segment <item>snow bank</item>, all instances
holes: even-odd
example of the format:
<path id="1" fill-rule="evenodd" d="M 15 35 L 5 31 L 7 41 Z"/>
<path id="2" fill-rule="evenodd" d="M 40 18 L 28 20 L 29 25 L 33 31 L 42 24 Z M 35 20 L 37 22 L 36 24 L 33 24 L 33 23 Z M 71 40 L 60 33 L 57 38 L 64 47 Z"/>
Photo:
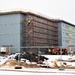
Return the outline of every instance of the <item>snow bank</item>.
<path id="1" fill-rule="evenodd" d="M 16 53 L 8 56 L 2 57 L 1 55 L 0 61 L 0 65 L 5 63 L 6 61 L 11 59 L 14 60 L 15 56 L 16 56 L 20 53 Z"/>

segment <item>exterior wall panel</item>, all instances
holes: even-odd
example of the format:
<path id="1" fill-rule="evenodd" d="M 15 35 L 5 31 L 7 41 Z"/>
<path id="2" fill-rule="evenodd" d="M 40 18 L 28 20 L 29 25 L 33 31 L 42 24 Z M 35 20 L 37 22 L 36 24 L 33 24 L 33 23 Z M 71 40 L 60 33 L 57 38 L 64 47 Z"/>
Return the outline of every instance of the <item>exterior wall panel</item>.
<path id="1" fill-rule="evenodd" d="M 58 40 L 60 46 L 60 43 L 62 47 L 69 47 L 69 45 L 75 45 L 75 36 L 74 38 L 75 34 L 75 30 L 74 32 L 75 26 L 73 26 L 67 23 L 61 22 L 60 22 L 58 26 L 59 26 L 58 29 L 58 34 L 59 32 L 58 37 L 59 37 Z"/>
<path id="2" fill-rule="evenodd" d="M 9 14 L 7 15 L 0 15 L 0 47 L 8 45 L 11 46 L 12 45 L 14 49 L 12 49 L 12 52 L 16 52 L 20 50 L 18 49 L 20 46 L 20 14 Z"/>

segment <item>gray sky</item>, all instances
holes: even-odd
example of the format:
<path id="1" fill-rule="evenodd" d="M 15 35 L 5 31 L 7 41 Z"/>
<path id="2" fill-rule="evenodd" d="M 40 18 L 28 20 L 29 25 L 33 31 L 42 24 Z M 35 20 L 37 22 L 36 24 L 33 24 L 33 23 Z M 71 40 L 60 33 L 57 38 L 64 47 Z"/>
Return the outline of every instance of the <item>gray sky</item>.
<path id="1" fill-rule="evenodd" d="M 75 24 L 75 0 L 0 0 L 0 10 L 7 10 L 12 9 L 10 10 L 15 9 L 28 9 L 33 10 L 40 13 L 44 14 L 50 17 L 55 18 L 62 19 L 71 23 Z"/>

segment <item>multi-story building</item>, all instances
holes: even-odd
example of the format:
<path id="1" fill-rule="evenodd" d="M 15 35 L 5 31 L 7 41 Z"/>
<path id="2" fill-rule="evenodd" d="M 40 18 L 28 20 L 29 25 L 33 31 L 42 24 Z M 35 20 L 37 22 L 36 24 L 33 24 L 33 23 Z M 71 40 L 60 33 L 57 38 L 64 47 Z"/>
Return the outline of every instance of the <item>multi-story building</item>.
<path id="1" fill-rule="evenodd" d="M 75 44 L 75 25 L 72 24 L 68 22 L 61 20 L 62 21 L 58 21 L 58 45 L 66 48 L 67 47 L 72 47 L 73 52 L 74 51 L 74 47 L 73 47 Z"/>
<path id="2" fill-rule="evenodd" d="M 75 37 L 74 33 L 75 33 L 74 31 L 75 27 L 74 25 L 64 21 L 60 20 L 51 19 L 46 17 L 39 14 L 34 13 L 30 12 L 20 11 L 11 11 L 9 12 L 0 12 L 0 47 L 9 47 L 11 48 L 11 52 L 18 52 L 22 50 L 24 51 L 27 50 L 27 51 L 30 50 L 34 52 L 36 51 L 36 48 L 24 48 L 26 47 L 39 46 L 37 47 L 42 46 L 64 46 L 69 45 L 69 42 L 72 42 L 72 44 L 75 44 L 74 35 Z"/>
<path id="3" fill-rule="evenodd" d="M 59 35 L 58 39 L 59 37 L 59 45 L 63 46 L 61 45 L 65 46 L 70 44 L 70 41 L 73 46 L 75 43 L 75 37 L 74 39 L 75 35 L 75 26 L 67 22 L 63 21 L 61 21 L 58 26 L 58 31 Z"/>
<path id="4" fill-rule="evenodd" d="M 29 46 L 57 46 L 58 44 L 58 38 L 57 34 L 58 36 L 58 30 L 57 32 L 58 28 L 57 23 L 55 21 L 43 16 L 30 12 L 16 11 L 12 11 L 10 12 L 4 12 L 0 13 L 0 44 L 1 48 L 3 46 L 4 48 L 4 46 L 8 47 L 7 46 L 11 47 L 11 46 L 13 47 L 12 52 L 15 52 L 20 51 L 20 48 L 23 48 L 24 51 L 24 47 Z"/>

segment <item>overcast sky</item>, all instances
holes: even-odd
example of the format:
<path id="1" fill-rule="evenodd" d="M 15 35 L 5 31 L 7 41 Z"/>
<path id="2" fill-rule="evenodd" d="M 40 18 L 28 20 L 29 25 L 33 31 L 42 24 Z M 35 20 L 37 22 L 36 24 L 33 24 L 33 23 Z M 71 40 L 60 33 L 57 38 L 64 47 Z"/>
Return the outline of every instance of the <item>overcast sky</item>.
<path id="1" fill-rule="evenodd" d="M 0 0 L 0 11 L 4 10 L 15 9 L 28 9 L 41 13 L 53 18 L 55 18 L 62 19 L 71 23 L 75 24 L 75 0 Z"/>

